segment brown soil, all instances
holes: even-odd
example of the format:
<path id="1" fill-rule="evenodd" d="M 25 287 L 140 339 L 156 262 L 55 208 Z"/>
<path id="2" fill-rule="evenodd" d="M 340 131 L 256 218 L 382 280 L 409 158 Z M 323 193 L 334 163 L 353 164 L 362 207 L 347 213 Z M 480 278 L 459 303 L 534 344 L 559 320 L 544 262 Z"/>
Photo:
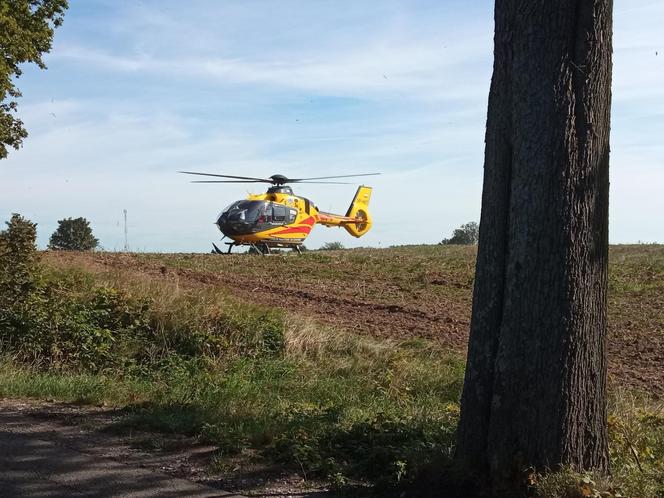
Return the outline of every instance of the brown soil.
<path id="1" fill-rule="evenodd" d="M 214 272 L 164 266 L 160 261 L 140 261 L 131 255 L 121 254 L 78 255 L 60 254 L 59 258 L 74 259 L 93 267 L 142 273 L 158 278 L 175 279 L 182 285 L 221 285 L 231 290 L 233 294 L 243 299 L 257 304 L 278 307 L 299 315 L 313 317 L 317 322 L 339 327 L 378 338 L 401 340 L 421 338 L 437 341 L 458 351 L 465 349 L 470 321 L 470 285 L 452 284 L 457 289 L 462 289 L 462 293 L 453 297 L 440 296 L 423 290 L 399 291 L 390 280 L 374 280 L 361 287 L 352 279 L 345 281 L 300 278 L 289 276 L 287 283 L 261 274 L 226 271 Z M 447 285 L 452 279 L 446 280 L 439 276 L 431 277 L 432 286 Z M 244 258 L 244 256 L 222 256 L 230 258 Z"/>
<path id="2" fill-rule="evenodd" d="M 370 268 L 365 264 L 354 264 L 347 254 L 334 253 L 324 262 L 281 255 L 268 257 L 184 255 L 79 254 L 49 255 L 48 260 L 62 264 L 81 264 L 99 270 L 128 271 L 176 281 L 183 285 L 212 285 L 225 287 L 240 298 L 259 304 L 279 307 L 297 315 L 313 317 L 316 321 L 382 339 L 403 340 L 422 338 L 434 341 L 461 353 L 465 351 L 470 323 L 473 253 L 467 251 L 454 261 L 421 258 L 415 265 L 407 259 L 394 261 L 395 257 L 384 250 L 388 256 L 378 255 L 379 261 Z M 616 276 L 611 283 L 614 288 L 609 304 L 609 376 L 611 385 L 641 390 L 658 397 L 664 397 L 664 283 L 660 292 L 657 282 L 662 275 L 660 268 L 635 274 L 627 264 L 612 263 Z M 652 287 L 635 293 L 616 284 L 625 284 L 621 271 L 631 278 L 628 285 L 641 284 Z M 644 254 L 643 259 L 631 264 L 644 266 L 650 255 Z M 614 260 L 621 255 L 621 248 L 611 250 Z M 664 254 L 664 248 L 659 247 L 655 255 L 661 259 Z M 393 270 L 401 264 L 403 271 Z"/>

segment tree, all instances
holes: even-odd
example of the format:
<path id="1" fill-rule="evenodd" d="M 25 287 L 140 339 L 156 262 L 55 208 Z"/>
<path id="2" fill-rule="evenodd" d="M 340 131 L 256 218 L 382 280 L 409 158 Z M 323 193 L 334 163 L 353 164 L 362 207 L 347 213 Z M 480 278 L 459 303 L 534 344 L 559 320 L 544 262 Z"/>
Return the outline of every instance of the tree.
<path id="1" fill-rule="evenodd" d="M 55 232 L 51 235 L 49 242 L 49 249 L 62 250 L 87 251 L 98 247 L 98 240 L 93 235 L 89 223 L 85 218 L 80 217 L 75 219 L 69 218 L 58 221 L 58 227 Z"/>
<path id="2" fill-rule="evenodd" d="M 452 237 L 448 239 L 443 239 L 440 244 L 445 245 L 470 245 L 477 244 L 479 231 L 479 225 L 475 222 L 469 222 L 454 230 Z"/>
<path id="3" fill-rule="evenodd" d="M 5 310 L 11 305 L 24 300 L 35 287 L 38 259 L 36 244 L 36 225 L 18 214 L 13 214 L 9 222 L 6 222 L 7 228 L 0 232 L 0 309 Z"/>
<path id="4" fill-rule="evenodd" d="M 344 249 L 343 243 L 339 242 L 327 242 L 321 246 L 320 250 L 340 250 Z"/>
<path id="5" fill-rule="evenodd" d="M 67 0 L 0 0 L 0 160 L 8 155 L 7 147 L 19 148 L 27 134 L 21 120 L 14 117 L 17 107 L 16 99 L 22 95 L 14 83 L 14 79 L 19 78 L 22 73 L 20 65 L 26 63 L 34 63 L 42 69 L 46 68 L 41 55 L 50 51 L 55 28 L 62 24 L 64 12 L 68 5 Z"/>
<path id="6" fill-rule="evenodd" d="M 494 64 L 488 108 L 481 221 L 467 365 L 459 425 L 457 455 L 460 463 L 490 476 L 497 496 L 513 481 L 516 473 L 530 466 L 538 470 L 554 469 L 560 464 L 608 470 L 606 415 L 606 327 L 608 236 L 608 182 L 612 36 L 612 0 L 530 0 L 496 0 L 495 11 Z"/>

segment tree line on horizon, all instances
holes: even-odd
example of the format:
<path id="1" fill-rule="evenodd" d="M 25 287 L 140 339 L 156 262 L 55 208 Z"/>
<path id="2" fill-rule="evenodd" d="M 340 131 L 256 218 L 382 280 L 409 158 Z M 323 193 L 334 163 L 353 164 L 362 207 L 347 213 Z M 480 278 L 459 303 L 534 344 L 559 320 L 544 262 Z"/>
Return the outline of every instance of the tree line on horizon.
<path id="1" fill-rule="evenodd" d="M 99 241 L 93 234 L 92 229 L 88 220 L 82 217 L 74 218 L 71 217 L 58 220 L 58 225 L 56 229 L 49 238 L 48 249 L 53 250 L 78 251 L 90 251 L 99 247 Z M 11 227 L 20 227 L 24 225 L 36 225 L 19 214 L 13 213 L 7 225 Z"/>

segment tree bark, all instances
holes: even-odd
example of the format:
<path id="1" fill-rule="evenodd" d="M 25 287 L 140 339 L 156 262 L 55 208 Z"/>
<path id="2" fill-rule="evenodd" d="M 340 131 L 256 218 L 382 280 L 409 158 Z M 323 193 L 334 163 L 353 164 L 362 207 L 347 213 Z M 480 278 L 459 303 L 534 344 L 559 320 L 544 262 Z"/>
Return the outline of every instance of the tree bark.
<path id="1" fill-rule="evenodd" d="M 457 455 L 461 463 L 491 477 L 496 491 L 515 478 L 515 473 L 531 466 L 538 470 L 554 469 L 561 464 L 608 470 L 606 415 L 606 322 L 608 237 L 608 178 L 612 51 L 612 0 L 495 0 L 494 65 L 488 107 L 481 222 L 467 366 L 461 408 Z"/>

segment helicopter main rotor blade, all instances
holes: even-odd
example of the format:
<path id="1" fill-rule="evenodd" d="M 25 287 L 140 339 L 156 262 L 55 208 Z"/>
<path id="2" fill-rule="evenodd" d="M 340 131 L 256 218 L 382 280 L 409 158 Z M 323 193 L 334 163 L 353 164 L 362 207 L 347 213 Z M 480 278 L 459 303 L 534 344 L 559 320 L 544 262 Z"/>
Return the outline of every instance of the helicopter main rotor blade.
<path id="1" fill-rule="evenodd" d="M 265 183 L 264 181 L 260 180 L 200 180 L 198 181 L 190 181 L 190 183 L 240 183 L 244 184 L 251 183 Z"/>
<path id="2" fill-rule="evenodd" d="M 273 183 L 273 180 L 269 179 L 260 178 L 228 175 L 207 173 L 186 171 L 180 171 L 177 173 L 205 176 L 219 177 L 224 178 L 228 178 L 240 180 L 246 180 L 250 181 L 259 182 Z"/>
<path id="3" fill-rule="evenodd" d="M 284 185 L 288 183 L 303 183 L 350 184 L 345 182 L 316 182 L 316 180 L 322 180 L 342 178 L 347 178 L 363 176 L 371 176 L 380 175 L 380 173 L 375 173 L 329 176 L 291 179 L 281 175 L 274 175 L 269 178 L 262 178 L 239 176 L 187 171 L 179 171 L 179 173 L 219 178 L 227 178 L 232 180 L 221 180 L 193 181 L 190 183 L 268 183 L 274 185 Z"/>
<path id="4" fill-rule="evenodd" d="M 250 183 L 265 183 L 261 181 L 243 180 L 200 180 L 198 181 L 190 181 L 190 183 L 241 183 L 245 184 Z M 312 182 L 308 181 L 299 182 L 297 183 L 308 184 L 328 184 L 349 185 L 353 183 L 347 182 L 325 182 L 327 181 L 320 182 L 316 181 Z"/>
<path id="5" fill-rule="evenodd" d="M 363 174 L 341 175 L 334 176 L 314 177 L 308 178 L 292 179 L 288 179 L 289 182 L 301 182 L 311 180 L 320 180 L 327 179 L 342 178 L 346 178 L 364 176 L 373 176 L 382 174 L 380 173 L 366 173 L 368 174 Z"/>
<path id="6" fill-rule="evenodd" d="M 299 181 L 296 183 L 309 184 L 338 184 L 349 185 L 353 183 L 347 182 L 333 182 L 321 181 L 323 182 L 315 181 Z M 291 182 L 293 181 L 292 179 Z"/>

